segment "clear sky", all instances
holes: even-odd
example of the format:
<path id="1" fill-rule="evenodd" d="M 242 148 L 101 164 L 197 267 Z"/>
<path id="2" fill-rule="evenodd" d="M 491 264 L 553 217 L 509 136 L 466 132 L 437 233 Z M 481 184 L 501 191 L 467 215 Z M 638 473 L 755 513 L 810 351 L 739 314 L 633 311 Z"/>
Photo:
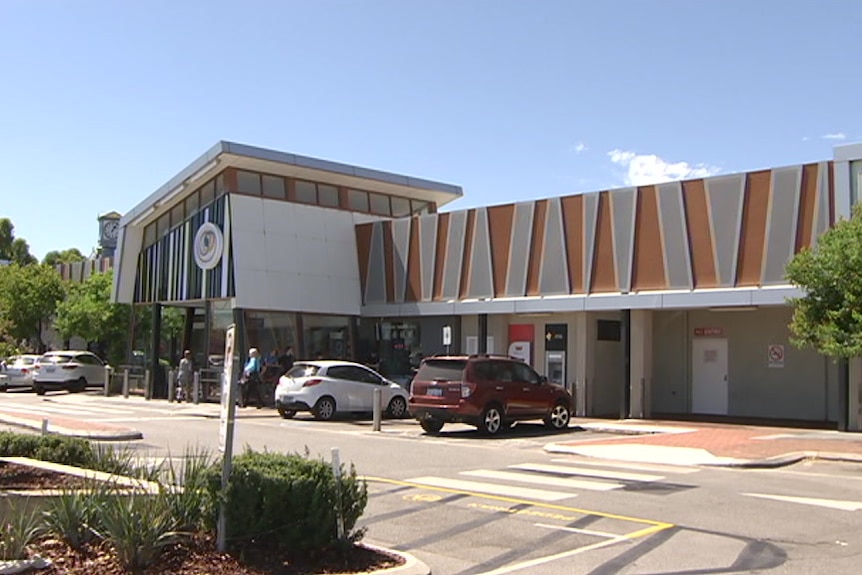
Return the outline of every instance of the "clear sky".
<path id="1" fill-rule="evenodd" d="M 862 33 L 861 0 L 558 0 L 324 0 L 288 1 L 146 0 L 141 2 L 1 0 L 0 9 L 0 217 L 9 217 L 38 258 L 51 250 L 75 247 L 88 254 L 98 241 L 97 214 L 130 209 L 221 139 L 462 185 L 465 197 L 449 206 L 455 209 L 657 181 L 831 159 L 833 145 L 862 140 Z"/>

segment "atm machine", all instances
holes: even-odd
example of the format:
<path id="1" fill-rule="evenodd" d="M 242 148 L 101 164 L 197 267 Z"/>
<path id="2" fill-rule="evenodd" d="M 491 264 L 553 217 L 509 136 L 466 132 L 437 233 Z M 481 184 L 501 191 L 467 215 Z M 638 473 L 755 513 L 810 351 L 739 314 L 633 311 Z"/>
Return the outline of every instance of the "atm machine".
<path id="1" fill-rule="evenodd" d="M 567 385 L 566 372 L 566 363 L 565 359 L 566 351 L 547 351 L 545 355 L 545 369 L 544 373 L 550 382 L 565 386 Z"/>

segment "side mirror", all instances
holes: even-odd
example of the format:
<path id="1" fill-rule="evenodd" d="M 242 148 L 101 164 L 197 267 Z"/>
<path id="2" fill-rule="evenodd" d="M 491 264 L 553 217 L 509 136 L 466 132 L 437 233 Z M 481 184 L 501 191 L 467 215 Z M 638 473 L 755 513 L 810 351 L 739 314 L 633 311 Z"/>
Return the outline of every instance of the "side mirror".
<path id="1" fill-rule="evenodd" d="M 548 383 L 548 379 L 547 376 L 543 375 L 542 375 L 540 376 L 539 377 L 539 383 L 542 384 L 546 384 Z"/>

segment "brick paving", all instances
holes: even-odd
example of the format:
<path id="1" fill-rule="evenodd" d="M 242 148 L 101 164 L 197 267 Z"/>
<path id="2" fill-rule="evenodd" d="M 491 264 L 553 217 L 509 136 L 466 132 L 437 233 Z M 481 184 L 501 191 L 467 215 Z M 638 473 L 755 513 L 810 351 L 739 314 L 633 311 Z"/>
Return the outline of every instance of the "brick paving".
<path id="1" fill-rule="evenodd" d="M 807 452 L 811 456 L 818 454 L 846 454 L 847 458 L 862 461 L 862 433 L 853 433 L 780 427 L 762 427 L 758 426 L 688 422 L 661 422 L 651 421 L 643 423 L 670 428 L 675 427 L 690 429 L 694 431 L 674 433 L 661 433 L 645 435 L 625 435 L 605 440 L 589 441 L 589 445 L 618 444 L 639 444 L 703 449 L 718 457 L 730 457 L 740 459 L 763 459 L 803 452 Z M 579 441 L 565 441 L 564 445 L 579 445 Z"/>

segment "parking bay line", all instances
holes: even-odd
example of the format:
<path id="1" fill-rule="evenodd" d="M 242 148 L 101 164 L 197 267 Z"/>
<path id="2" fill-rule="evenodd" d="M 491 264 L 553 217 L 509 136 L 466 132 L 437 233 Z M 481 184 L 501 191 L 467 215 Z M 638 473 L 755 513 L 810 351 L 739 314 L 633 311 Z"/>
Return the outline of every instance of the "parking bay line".
<path id="1" fill-rule="evenodd" d="M 585 481 L 569 478 L 552 477 L 503 471 L 485 470 L 476 470 L 474 471 L 466 471 L 460 472 L 460 474 L 469 476 L 512 481 L 526 483 L 545 485 L 555 487 L 581 489 L 595 491 L 608 491 L 625 487 L 620 483 L 613 483 L 598 481 Z"/>
<path id="2" fill-rule="evenodd" d="M 523 463 L 509 466 L 510 468 L 531 471 L 560 474 L 622 480 L 623 481 L 648 482 L 653 482 L 663 480 L 663 476 L 647 474 L 583 468 L 571 465 L 566 466 L 528 463 Z"/>

